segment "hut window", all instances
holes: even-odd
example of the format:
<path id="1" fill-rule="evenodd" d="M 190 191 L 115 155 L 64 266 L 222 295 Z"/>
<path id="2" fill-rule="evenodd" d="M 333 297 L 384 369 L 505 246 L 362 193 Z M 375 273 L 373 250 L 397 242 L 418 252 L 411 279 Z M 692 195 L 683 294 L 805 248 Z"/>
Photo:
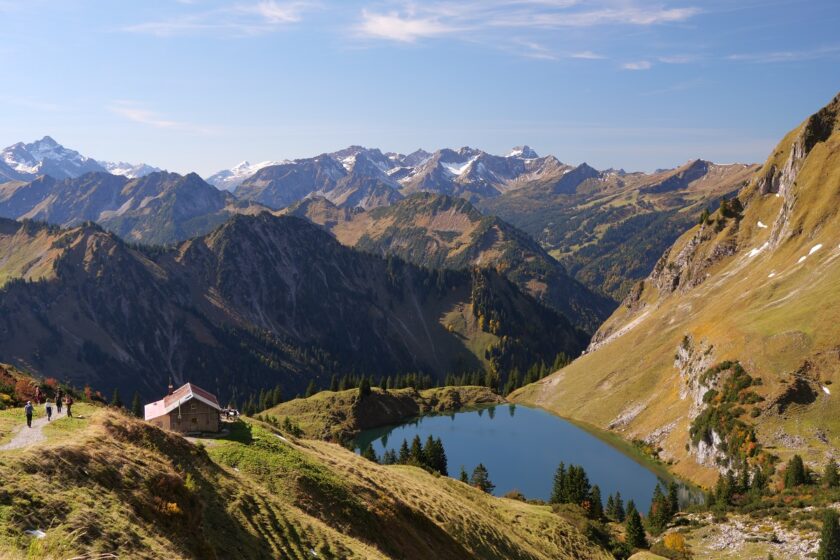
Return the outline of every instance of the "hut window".
<path id="1" fill-rule="evenodd" d="M 196 424 L 197 422 L 197 418 L 193 417 L 192 419 L 191 417 L 191 423 Z"/>
<path id="2" fill-rule="evenodd" d="M 194 411 L 198 408 L 197 407 L 196 403 L 191 403 L 190 406 L 190 410 Z"/>

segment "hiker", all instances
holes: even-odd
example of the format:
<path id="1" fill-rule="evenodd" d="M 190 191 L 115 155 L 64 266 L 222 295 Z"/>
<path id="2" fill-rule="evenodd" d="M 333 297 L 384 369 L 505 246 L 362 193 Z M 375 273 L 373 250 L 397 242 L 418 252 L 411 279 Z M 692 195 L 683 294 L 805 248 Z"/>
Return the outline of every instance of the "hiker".
<path id="1" fill-rule="evenodd" d="M 74 401 L 73 401 L 72 397 L 68 394 L 65 398 L 65 402 L 67 413 L 67 417 L 72 417 L 71 410 L 72 405 Z"/>
<path id="2" fill-rule="evenodd" d="M 34 408 L 31 401 L 27 401 L 27 402 L 24 408 L 28 428 L 31 428 L 32 423 L 32 419 Z"/>
<path id="3" fill-rule="evenodd" d="M 47 417 L 49 423 L 51 421 L 52 411 L 52 403 L 51 403 L 49 398 L 46 398 L 45 403 L 45 410 Z"/>
<path id="4" fill-rule="evenodd" d="M 63 395 L 61 389 L 58 389 L 56 393 L 56 403 L 55 401 L 57 415 L 61 413 L 62 411 L 62 405 Z"/>

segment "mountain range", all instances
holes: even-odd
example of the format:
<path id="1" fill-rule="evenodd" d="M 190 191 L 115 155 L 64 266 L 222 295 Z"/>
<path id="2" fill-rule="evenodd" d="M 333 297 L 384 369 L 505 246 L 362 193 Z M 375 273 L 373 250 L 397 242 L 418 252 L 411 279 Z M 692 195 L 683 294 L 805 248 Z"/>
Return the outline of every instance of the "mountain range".
<path id="1" fill-rule="evenodd" d="M 651 273 L 631 289 L 619 307 L 597 332 L 585 355 L 559 372 L 521 391 L 515 398 L 579 420 L 619 432 L 625 439 L 645 442 L 680 475 L 710 485 L 720 473 L 744 460 L 759 460 L 760 449 L 769 449 L 783 461 L 798 453 L 810 464 L 821 464 L 840 447 L 840 406 L 835 388 L 840 379 L 837 314 L 840 303 L 840 129 L 840 95 L 784 137 L 765 162 L 732 199 L 723 200 L 712 212 L 693 212 L 694 225 L 660 256 Z M 740 380 L 733 393 L 732 379 Z"/>
<path id="2" fill-rule="evenodd" d="M 226 398 L 282 383 L 286 391 L 301 390 L 312 380 L 326 386 L 330 375 L 352 372 L 381 375 L 421 371 L 440 378 L 449 373 L 491 368 L 496 371 L 523 370 L 538 362 L 551 363 L 559 352 L 573 357 L 583 349 L 589 337 L 563 316 L 541 305 L 491 268 L 431 272 L 393 257 L 387 259 L 346 248 L 320 228 L 304 220 L 262 213 L 257 216 L 235 216 L 211 232 L 166 249 L 129 246 L 117 236 L 89 223 L 68 229 L 29 222 L 0 220 L 0 361 L 83 385 L 153 395 L 170 377 L 179 383 L 191 379 Z"/>
<path id="3" fill-rule="evenodd" d="M 130 240 L 145 243 L 172 243 L 206 233 L 232 214 L 287 209 L 308 198 L 322 198 L 338 208 L 369 210 L 394 204 L 420 191 L 466 199 L 485 215 L 496 215 L 531 236 L 579 282 L 617 305 L 634 283 L 648 274 L 660 253 L 688 227 L 697 212 L 736 192 L 757 168 L 753 165 L 718 165 L 698 159 L 673 170 L 660 170 L 651 174 L 618 170 L 599 171 L 584 163 L 575 167 L 562 163 L 553 156 L 540 157 L 528 146 L 517 147 L 504 157 L 469 148 L 417 151 L 407 155 L 354 146 L 340 151 L 300 160 L 241 165 L 212 175 L 205 184 L 192 174 L 183 180 L 149 166 L 98 162 L 62 147 L 48 137 L 31 144 L 17 144 L 3 151 L 6 183 L 0 183 L 0 216 L 16 219 L 33 218 L 69 226 L 90 219 Z M 128 179 L 144 178 L 147 182 L 115 182 L 106 176 L 82 177 L 81 173 L 102 173 L 107 169 Z M 45 174 L 63 181 L 52 182 L 34 177 Z M 427 259 L 417 259 L 418 264 L 432 265 Z M 234 194 L 218 193 L 212 186 Z"/>

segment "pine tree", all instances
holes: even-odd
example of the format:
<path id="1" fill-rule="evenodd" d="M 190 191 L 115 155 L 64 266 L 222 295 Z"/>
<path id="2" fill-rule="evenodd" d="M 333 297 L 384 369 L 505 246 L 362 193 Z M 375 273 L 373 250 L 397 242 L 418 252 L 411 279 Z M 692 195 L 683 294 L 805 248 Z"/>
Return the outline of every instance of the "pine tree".
<path id="1" fill-rule="evenodd" d="M 331 378 L 330 387 L 330 391 L 337 392 L 339 389 L 339 384 L 337 376 L 334 373 Z"/>
<path id="2" fill-rule="evenodd" d="M 618 522 L 624 522 L 626 518 L 626 514 L 624 504 L 620 494 L 617 490 L 614 501 L 615 503 L 615 520 Z"/>
<path id="3" fill-rule="evenodd" d="M 678 487 L 676 482 L 672 481 L 668 487 L 668 498 L 669 514 L 669 518 L 673 518 L 679 511 L 679 502 Z"/>
<path id="4" fill-rule="evenodd" d="M 838 513 L 832 509 L 828 509 L 824 514 L 823 519 L 823 525 L 817 560 L 840 560 L 840 527 L 838 524 Z"/>
<path id="5" fill-rule="evenodd" d="M 642 525 L 641 517 L 632 500 L 628 502 L 627 513 L 627 519 L 625 527 L 626 535 L 626 543 L 633 548 L 647 548 L 647 542 L 644 529 Z"/>
<path id="6" fill-rule="evenodd" d="M 383 465 L 390 465 L 397 464 L 398 460 L 397 454 L 393 449 L 389 449 L 383 454 L 382 461 Z"/>
<path id="7" fill-rule="evenodd" d="M 648 522 L 653 533 L 658 534 L 664 529 L 667 522 L 667 499 L 660 489 L 660 485 L 657 484 L 653 493 L 650 510 L 648 514 Z"/>
<path id="8" fill-rule="evenodd" d="M 558 467 L 555 473 L 553 482 L 552 491 L 550 499 L 550 503 L 563 503 L 567 502 L 566 493 L 566 469 L 563 462 L 561 462 Z"/>
<path id="9" fill-rule="evenodd" d="M 374 449 L 373 449 L 372 445 L 368 444 L 364 449 L 361 454 L 361 456 L 371 461 L 375 462 L 379 461 Z"/>
<path id="10" fill-rule="evenodd" d="M 317 392 L 317 388 L 314 379 L 309 382 L 309 383 L 307 387 L 305 395 L 307 398 L 312 396 Z"/>
<path id="11" fill-rule="evenodd" d="M 369 381 L 366 377 L 361 380 L 359 385 L 358 394 L 360 399 L 363 399 L 371 394 L 371 386 Z"/>
<path id="12" fill-rule="evenodd" d="M 144 416 L 143 409 L 140 397 L 139 392 L 135 391 L 132 401 L 131 410 L 132 415 L 138 418 L 143 418 Z"/>
<path id="13" fill-rule="evenodd" d="M 585 471 L 582 466 L 574 465 L 570 465 L 566 477 L 566 502 L 575 504 L 582 505 L 589 495 L 591 487 Z"/>
<path id="14" fill-rule="evenodd" d="M 399 464 L 407 464 L 411 456 L 409 447 L 406 440 L 404 439 L 400 448 L 399 455 Z"/>
<path id="15" fill-rule="evenodd" d="M 829 488 L 834 488 L 840 485 L 840 477 L 838 477 L 838 467 L 836 462 L 834 459 L 830 459 L 826 465 L 823 476 L 823 483 Z"/>
<path id="16" fill-rule="evenodd" d="M 462 465 L 460 469 L 459 480 L 464 483 L 469 484 L 469 478 L 468 474 L 463 465 Z"/>
<path id="17" fill-rule="evenodd" d="M 785 488 L 791 488 L 808 483 L 808 478 L 802 458 L 797 454 L 792 457 L 787 464 L 785 472 L 784 481 Z"/>
<path id="18" fill-rule="evenodd" d="M 608 497 L 605 508 L 605 513 L 608 519 L 615 520 L 616 518 L 615 504 L 614 500 L 613 495 L 609 494 Z"/>
<path id="19" fill-rule="evenodd" d="M 422 466 L 424 461 L 424 456 L 422 443 L 420 439 L 419 435 L 415 435 L 412 441 L 410 449 L 409 462 L 413 464 Z"/>
<path id="20" fill-rule="evenodd" d="M 272 407 L 277 405 L 282 402 L 282 386 L 278 384 L 272 391 Z"/>
<path id="21" fill-rule="evenodd" d="M 590 506 L 589 509 L 589 515 L 593 520 L 600 521 L 604 516 L 604 514 L 600 489 L 598 485 L 593 485 L 590 492 L 589 499 Z"/>
<path id="22" fill-rule="evenodd" d="M 447 461 L 442 442 L 439 438 L 435 439 L 430 435 L 423 450 L 425 461 L 425 466 L 431 470 L 439 473 L 448 477 Z"/>
<path id="23" fill-rule="evenodd" d="M 750 490 L 752 493 L 760 495 L 766 488 L 768 480 L 766 475 L 761 467 L 757 466 L 754 471 L 750 485 Z"/>
<path id="24" fill-rule="evenodd" d="M 111 399 L 110 405 L 112 406 L 122 408 L 123 404 L 120 397 L 119 389 L 115 388 Z"/>
<path id="25" fill-rule="evenodd" d="M 485 466 L 481 463 L 479 463 L 472 473 L 471 484 L 476 487 L 487 493 L 492 493 L 496 486 L 490 481 L 489 474 Z"/>

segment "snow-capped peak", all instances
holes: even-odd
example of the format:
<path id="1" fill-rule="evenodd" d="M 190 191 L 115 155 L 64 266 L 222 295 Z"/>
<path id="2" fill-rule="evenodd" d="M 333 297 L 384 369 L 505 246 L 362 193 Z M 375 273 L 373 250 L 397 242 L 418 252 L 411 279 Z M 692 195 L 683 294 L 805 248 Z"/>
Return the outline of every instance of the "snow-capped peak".
<path id="1" fill-rule="evenodd" d="M 524 159 L 535 159 L 539 157 L 537 153 L 527 145 L 520 146 L 514 147 L 507 157 L 514 157 Z"/>
<path id="2" fill-rule="evenodd" d="M 278 161 L 269 160 L 253 164 L 246 160 L 229 169 L 219 171 L 207 178 L 207 182 L 221 189 L 231 191 L 248 178 L 252 176 L 260 170 L 266 167 L 290 163 L 288 160 Z"/>
<path id="3" fill-rule="evenodd" d="M 18 142 L 4 149 L 0 155 L 0 161 L 8 170 L 6 174 L 11 175 L 13 179 L 28 180 L 42 174 L 47 174 L 60 179 L 79 176 L 92 171 L 106 171 L 103 167 L 94 160 L 82 155 L 78 152 L 64 147 L 49 136 L 44 137 L 31 143 Z"/>
<path id="4" fill-rule="evenodd" d="M 98 161 L 97 163 L 106 169 L 111 174 L 125 177 L 131 179 L 142 177 L 156 172 L 163 171 L 159 168 L 143 163 L 137 164 L 133 164 L 126 162 L 118 162 Z"/>

